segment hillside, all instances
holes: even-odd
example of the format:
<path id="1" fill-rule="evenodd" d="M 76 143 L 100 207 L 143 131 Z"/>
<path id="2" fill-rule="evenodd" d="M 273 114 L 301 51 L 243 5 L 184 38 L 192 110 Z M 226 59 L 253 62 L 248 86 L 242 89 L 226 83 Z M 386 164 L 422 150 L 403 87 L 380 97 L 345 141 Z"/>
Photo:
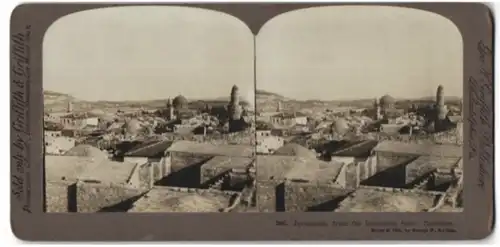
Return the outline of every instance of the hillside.
<path id="1" fill-rule="evenodd" d="M 284 110 L 290 110 L 297 111 L 306 110 L 314 112 L 320 112 L 329 109 L 331 110 L 341 108 L 368 108 L 373 106 L 374 99 L 336 100 L 325 101 L 317 100 L 306 100 L 304 101 L 292 99 L 279 94 L 262 90 L 256 90 L 255 94 L 256 106 L 256 111 L 275 112 L 280 101 Z M 98 109 L 108 109 L 112 111 L 119 109 L 125 110 L 133 108 L 155 109 L 165 107 L 167 99 L 148 100 L 140 101 L 84 101 L 67 94 L 51 91 L 44 91 L 44 108 L 53 112 L 66 111 L 69 100 L 73 102 L 74 111 Z M 194 99 L 190 101 L 190 105 L 197 108 L 202 107 L 206 104 L 213 106 L 225 106 L 229 100 L 228 96 L 211 99 L 198 100 Z M 435 96 L 433 96 L 411 99 L 397 99 L 397 105 L 405 107 L 411 104 L 430 104 L 434 102 Z M 455 97 L 445 97 L 446 103 L 452 105 L 458 105 L 461 99 L 460 97 Z M 249 104 L 242 97 L 242 104 Z"/>
<path id="2" fill-rule="evenodd" d="M 279 102 L 281 102 L 284 109 L 296 111 L 305 110 L 316 112 L 328 109 L 332 110 L 337 108 L 368 108 L 373 107 L 375 98 L 365 99 L 339 100 L 332 99 L 328 101 L 318 100 L 297 100 L 286 97 L 276 93 L 260 90 L 256 90 L 256 111 L 269 112 L 276 111 Z M 396 104 L 401 107 L 407 107 L 411 104 L 431 104 L 435 102 L 435 96 L 429 96 L 425 97 L 409 99 L 396 99 Z M 453 96 L 449 96 L 444 98 L 448 105 L 458 105 L 461 99 L 460 97 Z"/>
<path id="3" fill-rule="evenodd" d="M 78 99 L 68 94 L 50 91 L 44 91 L 44 108 L 46 111 L 57 112 L 66 111 L 70 100 L 73 104 L 73 111 L 86 111 L 98 109 L 102 110 L 107 109 L 114 112 L 119 109 L 126 111 L 139 108 L 150 109 L 156 109 L 165 107 L 168 99 L 160 99 L 137 101 L 108 101 L 104 100 L 96 101 L 86 101 Z M 213 99 L 198 100 L 194 99 L 189 102 L 190 107 L 194 107 L 198 108 L 203 107 L 207 104 L 213 107 L 224 106 L 228 103 L 230 97 L 220 97 Z M 241 102 L 243 106 L 249 103 L 246 100 L 242 99 Z"/>

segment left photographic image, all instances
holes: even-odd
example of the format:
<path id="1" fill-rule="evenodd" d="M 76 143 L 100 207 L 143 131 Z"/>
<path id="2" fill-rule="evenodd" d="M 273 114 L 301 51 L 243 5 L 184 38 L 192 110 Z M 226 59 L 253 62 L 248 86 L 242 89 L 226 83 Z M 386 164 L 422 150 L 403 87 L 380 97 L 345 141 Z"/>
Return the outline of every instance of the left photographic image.
<path id="1" fill-rule="evenodd" d="M 236 18 L 224 13 L 188 7 L 143 6 L 105 8 L 79 12 L 62 17 L 52 24 L 45 34 L 43 44 L 44 131 L 45 173 L 45 212 L 255 212 L 254 152 L 255 143 L 254 92 L 254 36 L 245 24 Z"/>

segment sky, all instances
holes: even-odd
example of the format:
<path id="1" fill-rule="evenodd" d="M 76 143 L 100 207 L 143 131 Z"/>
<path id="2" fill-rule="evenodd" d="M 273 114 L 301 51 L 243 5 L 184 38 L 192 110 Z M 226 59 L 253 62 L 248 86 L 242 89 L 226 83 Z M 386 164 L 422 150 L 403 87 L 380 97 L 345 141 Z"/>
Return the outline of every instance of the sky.
<path id="1" fill-rule="evenodd" d="M 284 96 L 301 100 L 328 100 L 373 98 L 388 94 L 397 98 L 415 98 L 435 95 L 439 84 L 443 85 L 445 96 L 463 96 L 463 51 L 461 34 L 451 21 L 434 13 L 411 9 L 391 7 L 369 6 L 336 6 L 313 8 L 285 13 L 270 20 L 262 28 L 256 38 L 256 85 L 257 89 L 278 93 Z"/>
<path id="2" fill-rule="evenodd" d="M 182 94 L 188 99 L 204 99 L 229 96 L 232 85 L 238 85 L 241 96 L 253 99 L 254 87 L 254 38 L 248 27 L 244 23 L 232 16 L 213 11 L 191 8 L 158 6 L 124 7 L 100 9 L 80 12 L 63 17 L 55 22 L 46 33 L 43 46 L 43 89 L 70 94 L 82 100 L 139 100 L 164 99 Z"/>

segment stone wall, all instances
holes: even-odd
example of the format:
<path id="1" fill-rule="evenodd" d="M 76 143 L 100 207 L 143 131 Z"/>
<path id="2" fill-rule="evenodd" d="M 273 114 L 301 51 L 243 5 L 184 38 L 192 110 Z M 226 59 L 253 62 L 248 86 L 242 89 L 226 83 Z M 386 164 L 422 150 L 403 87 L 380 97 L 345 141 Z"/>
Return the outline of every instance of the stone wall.
<path id="1" fill-rule="evenodd" d="M 181 153 L 177 152 L 172 154 L 171 159 L 171 172 L 166 179 L 165 183 L 162 183 L 163 185 L 181 187 L 200 187 L 201 183 L 200 182 L 202 176 L 201 173 L 201 166 L 213 156 L 207 155 L 203 155 L 187 153 Z"/>
<path id="2" fill-rule="evenodd" d="M 428 174 L 434 171 L 436 169 L 429 163 L 425 163 L 423 164 L 419 162 L 412 162 L 406 166 L 406 170 L 405 183 L 407 184 L 411 184 L 418 180 L 427 174 Z"/>
<path id="3" fill-rule="evenodd" d="M 138 172 L 139 176 L 138 175 L 139 181 L 137 182 L 139 182 L 138 186 L 134 187 L 138 187 L 142 189 L 149 189 L 153 186 L 154 178 L 153 170 L 152 168 L 153 164 L 149 163 L 145 163 L 147 164 L 140 165 L 137 172 Z"/>
<path id="4" fill-rule="evenodd" d="M 418 157 L 414 155 L 407 155 L 388 152 L 377 152 L 377 166 L 376 173 L 381 172 L 385 170 L 399 165 L 410 161 Z"/>
<path id="5" fill-rule="evenodd" d="M 348 163 L 350 164 L 346 164 L 343 168 L 345 171 L 346 176 L 345 183 L 343 186 L 345 188 L 357 188 L 359 184 L 359 180 L 358 170 L 359 168 L 357 163 Z"/>
<path id="6" fill-rule="evenodd" d="M 76 210 L 75 202 L 76 198 L 75 197 L 76 193 L 75 188 L 75 182 L 63 182 L 65 181 L 52 182 L 48 181 L 45 185 L 45 200 L 46 212 L 50 213 L 71 212 L 75 212 Z"/>
<path id="7" fill-rule="evenodd" d="M 236 190 L 238 191 L 243 190 L 243 189 L 250 181 L 250 179 L 248 175 L 247 174 L 237 173 L 232 172 L 230 173 L 229 174 L 229 180 L 227 184 L 227 187 L 224 187 L 224 189 L 232 190 Z"/>
<path id="8" fill-rule="evenodd" d="M 273 181 L 257 181 L 256 184 L 256 195 L 257 207 L 259 212 L 276 212 L 276 191 L 277 187 L 280 183 L 281 182 Z"/>
<path id="9" fill-rule="evenodd" d="M 449 185 L 451 183 L 456 180 L 456 177 L 454 176 L 450 173 L 435 172 L 434 175 L 433 184 L 429 185 L 432 187 L 437 188 Z M 442 188 L 445 189 L 447 188 Z"/>
<path id="10" fill-rule="evenodd" d="M 213 157 L 214 156 L 189 153 L 184 153 L 176 152 L 171 154 L 171 172 L 176 172 L 181 170 L 192 165 L 194 165 L 198 164 L 203 161 L 205 161 Z"/>
<path id="11" fill-rule="evenodd" d="M 342 188 L 337 185 L 308 183 L 289 181 L 284 182 L 285 190 L 285 210 L 288 212 L 320 211 L 332 211 L 337 207 L 340 202 L 351 190 Z"/>
<path id="12" fill-rule="evenodd" d="M 153 167 L 152 171 L 153 173 L 153 179 L 154 181 L 158 181 L 164 177 L 164 176 L 161 165 L 159 162 L 152 162 L 151 164 Z"/>
<path id="13" fill-rule="evenodd" d="M 376 156 L 371 156 L 364 162 L 359 162 L 358 165 L 358 176 L 360 180 L 360 182 L 367 179 L 376 174 L 377 158 Z"/>
<path id="14" fill-rule="evenodd" d="M 147 190 L 134 189 L 123 186 L 108 184 L 104 184 L 80 181 L 76 185 L 76 196 L 77 212 L 85 212 L 114 211 L 110 208 L 118 208 L 115 210 L 120 211 L 120 208 L 125 207 L 119 204 L 126 203 L 127 201 L 139 196 L 147 191 Z M 121 210 L 126 211 L 126 207 Z"/>
<path id="15" fill-rule="evenodd" d="M 201 184 L 204 184 L 223 174 L 223 173 L 228 171 L 232 169 L 230 169 L 225 167 L 216 167 L 210 166 L 212 167 L 206 167 L 202 165 L 201 168 L 201 176 L 200 180 Z"/>

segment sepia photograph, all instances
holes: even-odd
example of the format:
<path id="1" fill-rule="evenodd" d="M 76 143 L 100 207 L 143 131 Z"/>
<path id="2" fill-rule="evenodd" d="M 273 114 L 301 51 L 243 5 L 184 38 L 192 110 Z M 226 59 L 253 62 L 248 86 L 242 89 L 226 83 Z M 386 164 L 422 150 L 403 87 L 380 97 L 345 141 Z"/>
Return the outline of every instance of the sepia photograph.
<path id="1" fill-rule="evenodd" d="M 184 7 L 158 6 L 104 8 L 78 12 L 62 17 L 50 26 L 44 37 L 43 54 L 45 184 L 45 212 L 52 212 L 239 212 L 256 211 L 254 153 L 255 141 L 254 92 L 254 36 L 246 25 L 235 17 L 215 11 Z"/>
<path id="2" fill-rule="evenodd" d="M 462 167 L 463 139 L 462 101 L 463 87 L 463 47 L 461 33 L 451 21 L 434 13 L 408 8 L 374 6 L 338 6 L 307 8 L 281 14 L 267 21 L 256 35 L 239 19 L 221 12 L 185 7 L 118 7 L 78 12 L 58 19 L 47 31 L 43 45 L 45 188 L 45 212 L 413 212 L 462 212 L 463 170 Z"/>
<path id="3" fill-rule="evenodd" d="M 228 3 L 157 3 L 21 4 L 11 10 L 10 29 L 10 227 L 16 238 L 26 241 L 277 241 L 440 240 L 451 241 L 488 238 L 494 226 L 493 77 L 494 17 L 491 6 L 483 3 Z"/>
<path id="4" fill-rule="evenodd" d="M 256 38 L 256 178 L 257 206 L 259 212 L 460 212 L 463 208 L 463 178 L 462 174 L 463 132 L 462 106 L 463 84 L 463 47 L 460 31 L 450 20 L 434 13 L 408 8 L 373 6 L 336 6 L 302 9 L 282 14 L 265 23 Z"/>

